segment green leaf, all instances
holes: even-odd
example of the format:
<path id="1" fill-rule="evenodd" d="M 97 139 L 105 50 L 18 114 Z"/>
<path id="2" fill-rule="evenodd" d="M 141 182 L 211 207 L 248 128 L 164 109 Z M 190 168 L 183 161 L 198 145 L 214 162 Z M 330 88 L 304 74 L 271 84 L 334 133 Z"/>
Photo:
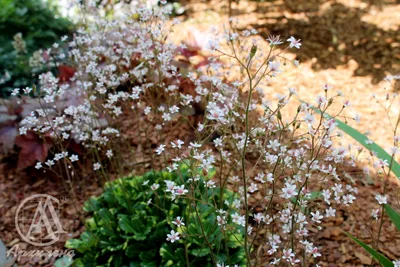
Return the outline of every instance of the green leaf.
<path id="1" fill-rule="evenodd" d="M 233 233 L 228 236 L 227 246 L 230 248 L 237 248 L 242 246 L 244 245 L 240 243 L 238 239 L 243 235 L 241 234 L 236 234 L 237 236 L 236 238 L 234 233 Z"/>
<path id="2" fill-rule="evenodd" d="M 165 244 L 164 243 L 160 249 L 160 254 L 164 261 L 166 262 L 170 260 L 174 261 L 175 259 L 175 255 L 172 249 L 169 245 Z"/>
<path id="3" fill-rule="evenodd" d="M 345 233 L 346 235 L 350 237 L 354 241 L 362 247 L 374 258 L 381 264 L 385 267 L 393 267 L 394 265 L 391 261 L 381 254 L 373 249 L 369 246 L 358 239 L 354 237 L 350 234 L 346 232 Z"/>
<path id="4" fill-rule="evenodd" d="M 92 197 L 89 200 L 84 203 L 84 205 L 83 209 L 87 212 L 91 212 L 98 211 L 100 209 L 101 205 L 99 201 L 96 198 Z"/>
<path id="5" fill-rule="evenodd" d="M 399 231 L 400 231 L 400 214 L 395 211 L 390 205 L 386 204 L 384 204 L 384 207 L 389 217 Z"/>
<path id="6" fill-rule="evenodd" d="M 323 193 L 319 191 L 314 191 L 310 193 L 309 201 L 310 200 L 314 200 L 318 198 L 320 198 L 324 195 L 321 194 Z"/>
<path id="7" fill-rule="evenodd" d="M 154 250 L 147 250 L 149 251 L 141 252 L 139 255 L 139 256 L 142 261 L 141 266 L 150 267 L 155 267 L 159 266 L 157 259 L 157 252 Z"/>
<path id="8" fill-rule="evenodd" d="M 125 215 L 121 215 L 119 221 L 119 225 L 122 230 L 128 233 L 134 233 L 135 231 L 129 218 Z"/>
<path id="9" fill-rule="evenodd" d="M 111 213 L 108 209 L 104 208 L 103 208 L 99 210 L 98 213 L 102 219 L 103 219 L 106 224 L 110 224 L 112 222 L 112 218 Z"/>
<path id="10" fill-rule="evenodd" d="M 345 123 L 338 119 L 335 120 L 337 124 L 338 128 L 345 132 L 348 135 L 354 139 L 363 146 L 370 151 L 376 154 L 379 159 L 386 160 L 390 164 L 392 157 L 384 149 L 374 142 L 367 144 L 366 141 L 370 139 L 361 133 L 357 130 Z M 400 178 L 400 164 L 394 159 L 393 159 L 391 171 L 396 175 L 399 180 Z M 310 108 L 318 113 L 322 113 L 319 109 L 313 106 Z M 334 118 L 325 112 L 324 116 L 328 118 Z M 300 101 L 304 103 L 306 102 Z"/>
<path id="11" fill-rule="evenodd" d="M 71 239 L 66 241 L 65 247 L 71 249 L 75 249 L 79 252 L 84 252 L 86 248 L 86 247 L 82 241 L 78 239 Z"/>
<path id="12" fill-rule="evenodd" d="M 196 248 L 198 249 L 194 249 L 190 250 L 190 254 L 191 254 L 197 257 L 203 257 L 209 254 L 210 254 L 210 249 L 208 248 Z"/>
<path id="13" fill-rule="evenodd" d="M 135 258 L 139 256 L 139 254 L 149 248 L 145 246 L 147 245 L 146 244 L 142 244 L 134 243 L 136 244 L 129 245 L 126 250 L 125 253 L 129 258 Z"/>

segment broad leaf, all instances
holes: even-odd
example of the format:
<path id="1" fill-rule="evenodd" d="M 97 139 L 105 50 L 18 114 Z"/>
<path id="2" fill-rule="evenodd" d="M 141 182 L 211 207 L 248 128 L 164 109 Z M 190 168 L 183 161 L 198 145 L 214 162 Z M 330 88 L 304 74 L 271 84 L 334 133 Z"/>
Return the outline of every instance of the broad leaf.
<path id="1" fill-rule="evenodd" d="M 122 230 L 128 233 L 135 233 L 135 231 L 130 220 L 126 215 L 122 215 L 119 220 L 119 225 Z"/>
<path id="2" fill-rule="evenodd" d="M 52 146 L 51 141 L 48 137 L 44 140 L 34 133 L 29 132 L 25 135 L 20 135 L 15 138 L 15 144 L 21 148 L 19 155 L 17 169 L 21 170 L 27 167 L 32 166 L 37 162 L 43 162 L 46 160 L 48 153 L 48 149 Z"/>

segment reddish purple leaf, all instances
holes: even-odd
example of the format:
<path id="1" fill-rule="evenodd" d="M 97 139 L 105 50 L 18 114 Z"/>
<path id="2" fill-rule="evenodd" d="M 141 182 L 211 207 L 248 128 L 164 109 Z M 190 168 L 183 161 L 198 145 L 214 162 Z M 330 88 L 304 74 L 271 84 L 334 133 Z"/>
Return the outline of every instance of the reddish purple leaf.
<path id="1" fill-rule="evenodd" d="M 30 132 L 24 135 L 17 136 L 15 140 L 15 144 L 21 148 L 19 155 L 17 167 L 18 171 L 34 165 L 37 161 L 44 162 L 48 155 L 48 149 L 52 146 L 50 138 L 46 138 L 44 140 L 34 133 Z"/>

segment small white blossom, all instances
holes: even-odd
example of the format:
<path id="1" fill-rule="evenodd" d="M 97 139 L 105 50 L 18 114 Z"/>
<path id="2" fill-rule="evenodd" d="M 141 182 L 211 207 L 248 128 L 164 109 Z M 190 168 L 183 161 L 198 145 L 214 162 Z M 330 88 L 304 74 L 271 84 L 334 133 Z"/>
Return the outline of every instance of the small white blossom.
<path id="1" fill-rule="evenodd" d="M 387 196 L 378 194 L 379 195 L 376 195 L 375 199 L 377 200 L 380 205 L 385 204 L 387 204 L 387 201 L 388 197 Z"/>
<path id="2" fill-rule="evenodd" d="M 182 226 L 186 225 L 185 224 L 182 218 L 178 216 L 178 217 L 173 220 L 172 223 L 178 226 L 178 227 Z"/>
<path id="3" fill-rule="evenodd" d="M 99 170 L 101 168 L 101 164 L 99 163 L 94 163 L 93 166 L 94 171 Z"/>
<path id="4" fill-rule="evenodd" d="M 175 230 L 171 230 L 170 234 L 167 234 L 167 239 L 165 240 L 172 242 L 170 243 L 174 243 L 174 242 L 179 240 L 180 239 L 179 234 L 180 233 L 173 231 Z"/>
<path id="5" fill-rule="evenodd" d="M 166 146 L 162 144 L 155 150 L 155 151 L 157 155 L 159 155 L 164 151 Z"/>
<path id="6" fill-rule="evenodd" d="M 75 155 L 71 155 L 69 158 L 71 162 L 74 162 L 79 160 L 78 156 L 74 154 Z"/>
<path id="7" fill-rule="evenodd" d="M 301 44 L 300 40 L 301 41 L 300 39 L 296 40 L 292 35 L 289 39 L 286 40 L 289 42 L 290 42 L 289 47 L 291 48 L 296 47 L 294 48 L 300 49 Z"/>

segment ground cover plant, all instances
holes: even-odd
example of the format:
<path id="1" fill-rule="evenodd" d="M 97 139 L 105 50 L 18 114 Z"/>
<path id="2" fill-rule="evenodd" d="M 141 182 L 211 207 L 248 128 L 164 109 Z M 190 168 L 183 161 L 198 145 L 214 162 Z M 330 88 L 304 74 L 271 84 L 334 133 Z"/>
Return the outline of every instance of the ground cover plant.
<path id="1" fill-rule="evenodd" d="M 75 260 L 77 266 L 193 266 L 214 266 L 216 262 L 224 261 L 233 264 L 244 265 L 244 252 L 241 245 L 243 241 L 243 228 L 232 223 L 221 232 L 217 222 L 217 210 L 212 203 L 220 203 L 222 196 L 227 202 L 217 206 L 229 211 L 235 199 L 234 193 L 226 191 L 221 194 L 217 188 L 207 187 L 203 175 L 189 168 L 191 166 L 183 166 L 176 173 L 162 172 L 150 172 L 140 177 L 126 177 L 108 184 L 104 193 L 98 198 L 92 198 L 85 204 L 85 211 L 94 213 L 94 217 L 87 221 L 87 231 L 81 235 L 81 239 L 73 239 L 68 241 L 66 246 L 82 254 Z M 174 192 L 173 188 L 175 184 L 183 182 L 189 186 L 191 191 L 185 195 Z"/>
<path id="2" fill-rule="evenodd" d="M 133 13 L 114 20 L 105 19 L 95 13 L 88 15 L 88 23 L 69 40 L 67 57 L 72 73 L 65 81 L 50 72 L 40 74 L 38 87 L 13 89 L 13 95 L 21 102 L 34 91 L 37 105 L 18 121 L 18 130 L 22 140 L 37 140 L 41 153 L 31 153 L 31 142 L 18 141 L 27 157 L 23 166 L 56 174 L 65 182 L 71 196 L 75 195 L 72 185 L 84 179 L 87 164 L 105 190 L 102 195 L 87 202 L 84 209 L 93 216 L 86 223 L 86 230 L 79 239 L 68 240 L 67 247 L 76 249 L 80 254 L 73 264 L 84 267 L 87 263 L 104 266 L 201 266 L 318 265 L 321 253 L 315 238 L 323 229 L 322 222 L 334 219 L 339 208 L 351 209 L 359 190 L 350 178 L 343 174 L 343 167 L 356 165 L 362 152 L 358 147 L 341 145 L 347 137 L 341 130 L 353 135 L 341 121 L 360 119 L 345 114 L 351 102 L 328 84 L 323 85 L 313 103 L 299 102 L 296 114 L 288 118 L 286 111 L 288 104 L 298 99 L 296 88 L 287 88 L 287 93 L 270 100 L 263 89 L 270 80 L 283 78 L 286 64 L 300 65 L 298 61 L 284 57 L 284 51 L 301 49 L 302 41 L 292 36 L 270 36 L 263 41 L 254 30 L 237 31 L 234 19 L 228 29 L 212 31 L 215 38 L 207 40 L 206 45 L 197 47 L 171 43 L 168 37 L 180 20 L 169 20 L 170 9 L 138 7 Z M 399 139 L 397 132 L 400 117 L 396 114 L 395 123 L 391 124 L 394 140 L 390 155 L 378 154 L 374 164 L 385 183 L 385 190 L 375 196 L 381 210 L 374 210 L 371 217 L 380 218 L 379 229 L 383 226 L 384 210 L 388 201 L 386 189 L 395 161 Z M 120 118 L 125 115 L 138 124 L 130 130 L 139 141 L 139 145 L 131 146 Z M 191 130 L 192 136 L 169 140 L 168 130 L 181 124 Z M 126 169 L 135 164 L 142 165 L 147 162 L 152 170 L 143 176 L 133 175 L 126 176 Z M 387 94 L 384 107 L 389 111 L 399 97 Z M 380 245 L 380 229 L 372 244 L 376 251 Z M 339 112 L 332 112 L 334 103 L 341 103 Z M 396 267 L 399 263 L 394 258 L 390 263 Z M 238 74 L 234 80 L 229 79 L 232 73 Z M 370 151 L 377 152 L 375 144 Z M 54 45 L 51 52 L 58 53 Z M 154 131 L 158 139 L 152 140 Z M 400 78 L 394 75 L 389 81 Z M 111 181 L 115 176 L 123 178 Z"/>

